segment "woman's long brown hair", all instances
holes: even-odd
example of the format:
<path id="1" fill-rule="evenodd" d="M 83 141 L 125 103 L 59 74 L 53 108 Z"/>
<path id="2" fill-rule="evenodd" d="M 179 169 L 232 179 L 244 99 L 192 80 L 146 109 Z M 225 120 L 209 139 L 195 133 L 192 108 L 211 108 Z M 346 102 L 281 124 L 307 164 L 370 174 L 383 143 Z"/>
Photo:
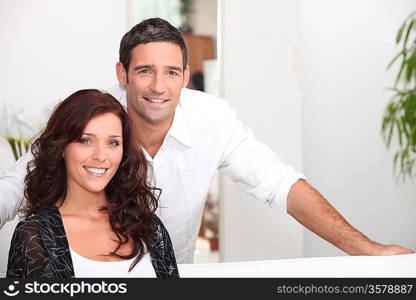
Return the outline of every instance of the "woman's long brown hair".
<path id="1" fill-rule="evenodd" d="M 62 155 L 64 149 L 69 143 L 80 140 L 84 128 L 93 117 L 107 113 L 113 113 L 121 119 L 123 134 L 123 155 L 119 168 L 105 189 L 109 204 L 100 209 L 108 212 L 110 225 L 118 240 L 118 246 L 111 254 L 122 258 L 129 259 L 137 256 L 128 271 L 132 270 L 145 253 L 145 245 L 148 250 L 151 246 L 155 223 L 155 211 L 157 207 L 159 189 L 151 187 L 147 182 L 148 165 L 142 150 L 135 140 L 131 121 L 126 111 L 118 101 L 109 94 L 93 89 L 89 89 L 76 92 L 57 105 L 50 118 L 45 129 L 32 145 L 31 150 L 34 158 L 28 165 L 25 180 L 26 187 L 24 193 L 28 203 L 22 212 L 27 215 L 50 207 L 65 198 L 67 190 L 67 176 L 64 159 Z M 127 243 L 131 238 L 134 243 L 134 247 L 129 255 L 120 255 L 116 253 L 123 244 Z"/>

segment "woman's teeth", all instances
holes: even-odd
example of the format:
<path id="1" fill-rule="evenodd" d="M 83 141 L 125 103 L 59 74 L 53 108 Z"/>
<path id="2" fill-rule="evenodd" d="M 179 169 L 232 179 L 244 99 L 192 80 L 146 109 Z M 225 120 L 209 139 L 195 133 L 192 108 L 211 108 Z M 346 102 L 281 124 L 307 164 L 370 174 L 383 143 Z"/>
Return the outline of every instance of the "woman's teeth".
<path id="1" fill-rule="evenodd" d="M 106 172 L 108 170 L 104 168 L 90 168 L 86 167 L 86 169 L 92 173 L 99 175 L 100 175 Z"/>

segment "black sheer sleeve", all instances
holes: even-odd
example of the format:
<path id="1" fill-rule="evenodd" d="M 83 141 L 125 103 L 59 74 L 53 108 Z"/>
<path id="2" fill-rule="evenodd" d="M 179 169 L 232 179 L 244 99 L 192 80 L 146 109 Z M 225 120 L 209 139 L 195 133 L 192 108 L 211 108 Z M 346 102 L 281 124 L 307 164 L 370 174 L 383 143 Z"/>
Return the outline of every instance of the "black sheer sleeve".
<path id="1" fill-rule="evenodd" d="M 18 223 L 16 227 L 13 235 L 9 252 L 7 271 L 6 277 L 33 278 L 40 278 L 44 274 L 49 262 L 48 256 L 43 241 L 41 229 L 38 223 L 33 220 L 28 219 Z"/>
<path id="2" fill-rule="evenodd" d="M 156 228 L 155 232 L 153 236 L 153 243 L 151 251 L 152 262 L 155 269 L 156 274 L 158 278 L 178 278 L 179 274 L 176 261 L 172 244 L 168 232 L 162 223 L 159 218 L 156 217 Z"/>

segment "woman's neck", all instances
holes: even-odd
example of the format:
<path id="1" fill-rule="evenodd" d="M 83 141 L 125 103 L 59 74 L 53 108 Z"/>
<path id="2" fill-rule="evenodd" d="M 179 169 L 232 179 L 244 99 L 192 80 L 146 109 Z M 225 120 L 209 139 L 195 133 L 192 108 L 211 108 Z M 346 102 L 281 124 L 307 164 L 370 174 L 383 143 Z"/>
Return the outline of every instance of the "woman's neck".
<path id="1" fill-rule="evenodd" d="M 63 200 L 58 202 L 58 204 L 61 215 L 67 215 L 91 218 L 94 219 L 98 219 L 107 216 L 107 213 L 104 211 L 100 211 L 100 208 L 108 204 L 108 200 L 105 191 L 98 192 L 94 192 L 88 191 L 80 187 L 72 187 L 68 186 L 67 192 L 65 197 Z"/>

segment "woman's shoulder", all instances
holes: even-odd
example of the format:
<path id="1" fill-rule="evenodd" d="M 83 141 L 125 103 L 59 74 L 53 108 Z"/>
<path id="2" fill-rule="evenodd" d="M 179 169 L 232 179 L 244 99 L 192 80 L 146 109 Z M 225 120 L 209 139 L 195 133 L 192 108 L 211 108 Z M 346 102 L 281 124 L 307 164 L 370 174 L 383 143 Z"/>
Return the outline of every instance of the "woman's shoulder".
<path id="1" fill-rule="evenodd" d="M 168 234 L 168 232 L 166 228 L 160 218 L 156 215 L 154 215 L 155 234 L 156 233 L 166 235 L 164 234 Z"/>
<path id="2" fill-rule="evenodd" d="M 49 277 L 70 277 L 74 275 L 72 270 L 66 266 L 66 262 L 70 261 L 69 250 L 66 242 L 66 238 L 58 210 L 55 206 L 50 208 L 43 209 L 25 216 L 17 225 L 13 234 L 10 246 L 8 264 L 7 277 L 26 277 L 30 278 Z M 59 269 L 54 269 L 56 264 L 59 264 Z"/>
<path id="3" fill-rule="evenodd" d="M 57 224 L 57 218 L 61 218 L 58 210 L 55 205 L 50 207 L 37 211 L 23 217 L 23 219 L 18 223 L 16 227 L 16 231 L 22 230 L 26 231 L 30 230 L 31 231 L 44 231 L 48 228 L 56 226 Z"/>
<path id="4" fill-rule="evenodd" d="M 172 246 L 171 240 L 168 231 L 161 220 L 155 215 L 155 227 L 154 232 L 152 236 L 153 242 L 153 250 L 157 249 L 170 252 L 171 251 L 173 251 Z"/>

